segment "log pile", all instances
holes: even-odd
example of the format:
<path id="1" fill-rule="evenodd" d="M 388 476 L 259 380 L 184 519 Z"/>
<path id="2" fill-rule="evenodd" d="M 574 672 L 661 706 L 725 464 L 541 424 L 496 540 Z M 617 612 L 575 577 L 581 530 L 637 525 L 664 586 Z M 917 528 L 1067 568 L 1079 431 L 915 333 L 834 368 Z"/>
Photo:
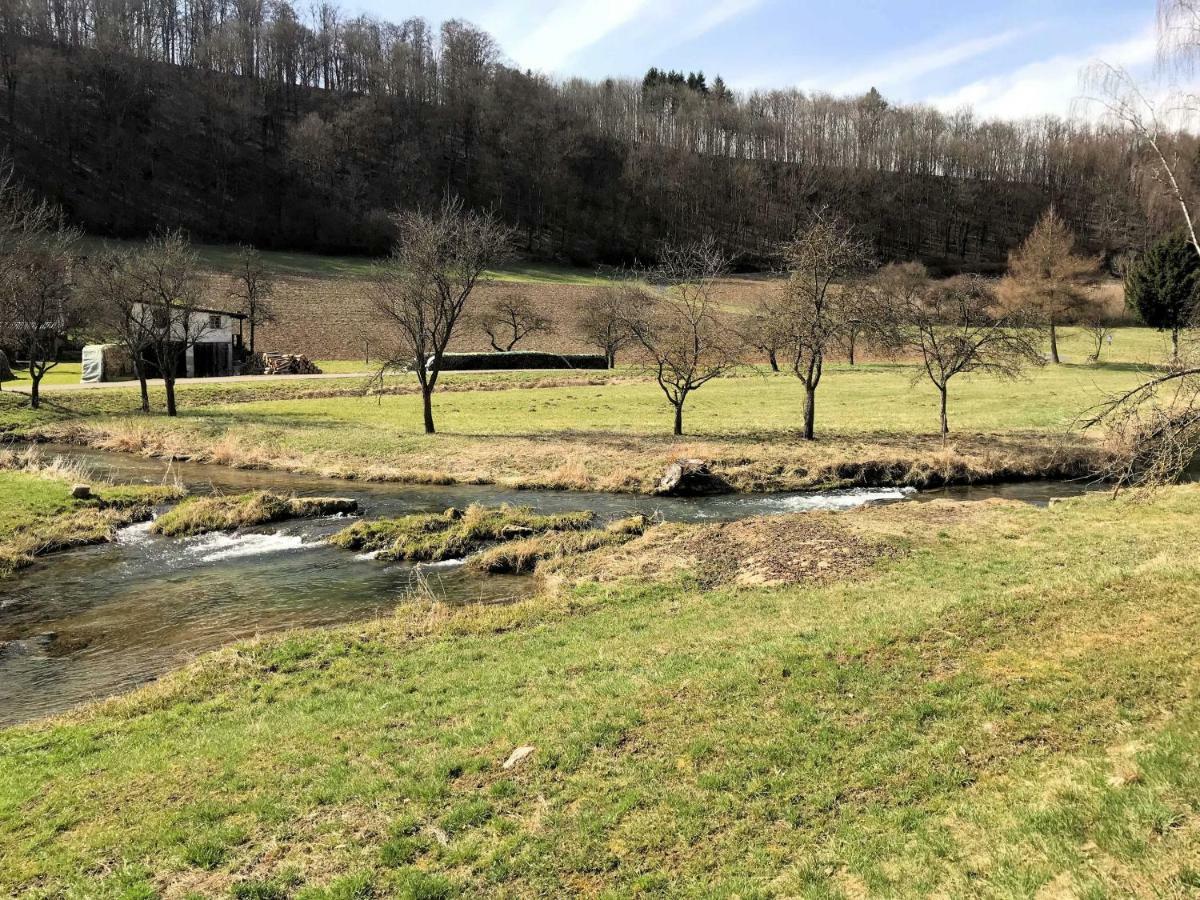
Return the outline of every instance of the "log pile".
<path id="1" fill-rule="evenodd" d="M 303 354 L 292 354 L 273 352 L 256 354 L 248 363 L 245 370 L 246 374 L 289 375 L 315 375 L 322 374 L 322 370 Z"/>

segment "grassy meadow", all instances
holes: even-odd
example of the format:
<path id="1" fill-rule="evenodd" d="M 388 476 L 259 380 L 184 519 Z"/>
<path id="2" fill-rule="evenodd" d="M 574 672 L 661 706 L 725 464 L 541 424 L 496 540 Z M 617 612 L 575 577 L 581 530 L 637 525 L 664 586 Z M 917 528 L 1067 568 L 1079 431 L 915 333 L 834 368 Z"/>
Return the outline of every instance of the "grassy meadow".
<path id="1" fill-rule="evenodd" d="M 687 454 L 713 460 L 738 487 L 754 490 L 809 487 L 855 480 L 853 467 L 885 467 L 894 481 L 920 484 L 940 468 L 966 480 L 1068 473 L 1097 451 L 1098 436 L 1082 436 L 1071 429 L 1083 412 L 1113 393 L 1134 385 L 1146 369 L 1166 359 L 1166 337 L 1145 329 L 1122 329 L 1097 365 L 1085 361 L 1088 350 L 1080 333 L 1064 340 L 1065 365 L 1040 368 L 1017 382 L 965 376 L 951 384 L 951 446 L 944 450 L 937 435 L 937 394 L 913 363 L 830 364 L 818 393 L 818 442 L 808 445 L 796 436 L 804 394 L 796 378 L 749 368 L 706 385 L 687 401 L 684 439 L 670 438 L 670 408 L 653 382 L 630 368 L 607 373 L 447 373 L 434 402 L 440 435 L 423 435 L 415 384 L 406 375 L 390 379 L 384 394 L 363 395 L 364 382 L 299 380 L 267 383 L 181 386 L 181 418 L 131 414 L 136 398 L 127 388 L 56 394 L 35 414 L 14 395 L 0 398 L 0 431 L 138 452 L 325 474 L 426 482 L 498 482 L 511 485 L 620 490 L 648 490 L 669 460 Z"/>
<path id="2" fill-rule="evenodd" d="M 1200 489 L 1181 486 L 1141 500 L 1078 499 L 1042 510 L 1004 502 L 910 504 L 806 519 L 827 537 L 886 546 L 874 562 L 848 576 L 753 588 L 706 582 L 683 570 L 662 579 L 571 580 L 515 606 L 456 609 L 413 602 L 381 621 L 334 630 L 291 633 L 229 648 L 138 692 L 62 718 L 0 731 L 0 887 L 25 896 L 305 898 L 532 896 L 860 897 L 865 896 L 1189 896 L 1200 883 L 1197 669 L 1191 641 L 1200 622 L 1200 562 L 1193 539 Z M 509 770 L 501 765 L 519 745 L 535 749 Z M 654 532 L 622 549 L 626 558 Z"/>

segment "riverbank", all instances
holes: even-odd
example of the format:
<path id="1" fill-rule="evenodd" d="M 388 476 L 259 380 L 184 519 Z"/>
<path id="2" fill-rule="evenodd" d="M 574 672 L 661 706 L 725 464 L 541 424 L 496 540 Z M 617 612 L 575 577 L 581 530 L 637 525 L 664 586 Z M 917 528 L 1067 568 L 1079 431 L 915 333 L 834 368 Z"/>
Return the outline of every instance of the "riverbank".
<path id="1" fill-rule="evenodd" d="M 1195 746 L 1200 734 L 1192 635 L 1200 624 L 1200 565 L 1192 541 L 1200 490 L 1189 485 L 1133 501 L 1081 497 L 1043 510 L 1004 502 L 911 504 L 808 517 L 796 539 L 828 548 L 833 563 L 784 586 L 739 585 L 690 561 L 719 557 L 698 544 L 665 569 L 640 564 L 654 555 L 654 534 L 594 557 L 585 572 L 561 572 L 556 587 L 515 605 L 459 608 L 415 602 L 374 623 L 272 637 L 215 653 L 141 691 L 56 720 L 0 731 L 0 861 L 0 887 L 26 894 L 299 897 L 590 894 L 891 895 L 1180 894 L 1195 886 Z M 873 549 L 861 566 L 841 566 L 835 550 L 851 541 Z M 534 748 L 510 767 L 503 765 L 522 747 Z"/>
<path id="2" fill-rule="evenodd" d="M 112 541 L 119 528 L 149 519 L 157 506 L 180 498 L 182 491 L 170 486 L 115 485 L 87 480 L 93 491 L 88 498 L 72 498 L 72 486 L 86 478 L 86 474 L 66 465 L 43 460 L 34 452 L 0 451 L 0 579 L 4 579 L 40 557 L 70 549 Z"/>
<path id="3" fill-rule="evenodd" d="M 236 401 L 213 386 L 191 389 L 179 418 L 115 414 L 106 403 L 94 409 L 49 410 L 10 431 L 13 438 L 59 442 L 155 457 L 364 480 L 427 484 L 491 484 L 506 487 L 649 493 L 670 463 L 683 457 L 707 460 L 735 491 L 762 492 L 850 487 L 930 486 L 1083 477 L 1103 467 L 1103 435 L 1078 433 L 1071 427 L 1084 409 L 1139 378 L 1136 369 L 1065 366 L 1037 374 L 1040 382 L 1011 384 L 965 378 L 952 405 L 952 433 L 946 447 L 930 425 L 936 413 L 935 395 L 912 386 L 912 366 L 863 365 L 831 371 L 821 390 L 817 442 L 803 441 L 795 428 L 803 394 L 796 378 L 750 375 L 711 382 L 689 402 L 684 438 L 670 436 L 668 410 L 655 384 L 625 375 L 595 384 L 556 379 L 472 381 L 437 395 L 438 435 L 422 434 L 419 404 L 410 394 L 309 396 L 302 385 L 238 386 Z"/>

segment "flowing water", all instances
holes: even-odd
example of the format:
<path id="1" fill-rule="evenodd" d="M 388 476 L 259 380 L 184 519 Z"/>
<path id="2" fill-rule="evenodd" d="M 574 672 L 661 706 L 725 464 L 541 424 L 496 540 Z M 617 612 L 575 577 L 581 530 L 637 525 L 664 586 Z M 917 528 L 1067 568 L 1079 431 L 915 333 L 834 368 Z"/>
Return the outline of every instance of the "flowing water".
<path id="1" fill-rule="evenodd" d="M 0 725 L 33 719 L 132 688 L 202 652 L 261 632 L 360 621 L 388 614 L 419 581 L 448 603 L 495 602 L 522 596 L 531 589 L 531 578 L 473 575 L 458 564 L 415 565 L 382 562 L 327 546 L 323 539 L 347 524 L 346 518 L 328 518 L 183 539 L 153 536 L 145 524 L 124 530 L 117 542 L 51 556 L 0 584 Z M 669 521 L 698 522 L 936 498 L 973 499 L 1004 497 L 1039 503 L 1085 490 L 1083 485 L 1043 482 L 922 492 L 894 489 L 861 489 L 820 493 L 671 498 L 555 491 L 517 491 L 485 486 L 417 486 L 355 482 L 195 464 L 172 463 L 98 451 L 47 447 L 46 456 L 60 454 L 84 462 L 98 477 L 120 482 L 158 483 L 178 480 L 194 492 L 238 493 L 259 488 L 298 495 L 353 496 L 366 517 L 386 517 L 469 505 L 511 503 L 549 512 L 589 509 L 605 520 L 643 511 Z"/>

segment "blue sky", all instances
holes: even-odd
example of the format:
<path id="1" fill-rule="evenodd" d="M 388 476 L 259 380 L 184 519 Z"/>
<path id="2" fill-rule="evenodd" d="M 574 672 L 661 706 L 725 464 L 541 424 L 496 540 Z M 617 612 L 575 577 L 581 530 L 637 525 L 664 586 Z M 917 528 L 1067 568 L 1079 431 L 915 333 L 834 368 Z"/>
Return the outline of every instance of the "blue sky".
<path id="1" fill-rule="evenodd" d="M 931 102 L 950 110 L 969 103 L 985 116 L 1017 117 L 1047 113 L 1067 114 L 1079 92 L 1078 71 L 1095 57 L 1144 73 L 1153 60 L 1154 0 L 736 0 L 605 0 L 599 3 L 550 0 L 364 0 L 356 7 L 353 0 L 346 6 L 395 20 L 415 14 L 437 21 L 453 17 L 465 18 L 490 31 L 500 42 L 510 62 L 560 76 L 639 76 L 650 66 L 719 73 L 735 88 L 795 86 L 853 94 L 875 86 L 892 100 Z"/>

